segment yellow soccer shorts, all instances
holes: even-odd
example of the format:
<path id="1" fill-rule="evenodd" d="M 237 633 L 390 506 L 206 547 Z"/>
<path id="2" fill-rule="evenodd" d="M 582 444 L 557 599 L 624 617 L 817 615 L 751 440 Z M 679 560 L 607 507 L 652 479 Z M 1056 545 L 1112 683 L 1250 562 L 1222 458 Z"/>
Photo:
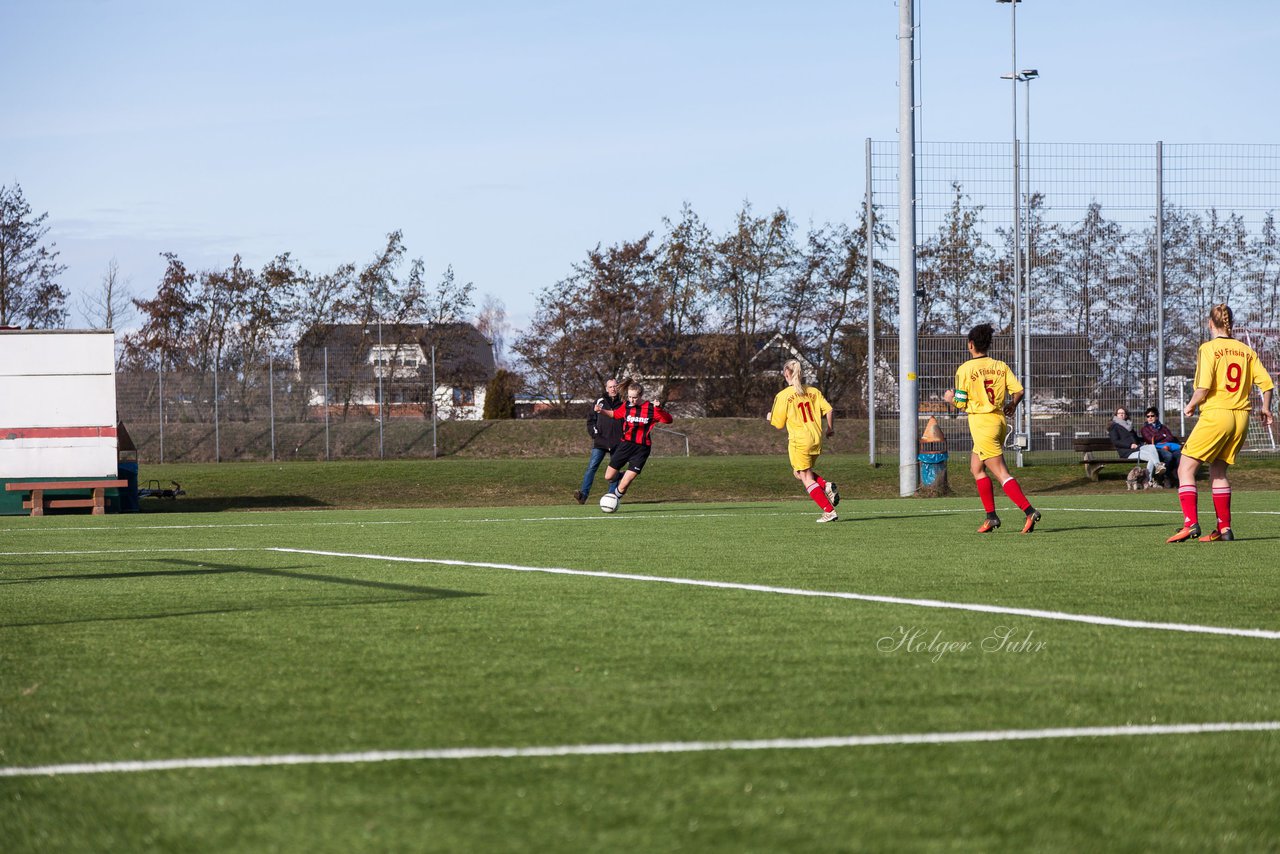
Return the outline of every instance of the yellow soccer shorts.
<path id="1" fill-rule="evenodd" d="M 1237 453 L 1242 446 L 1247 433 L 1250 412 L 1246 410 L 1211 409 L 1201 411 L 1199 419 L 1190 434 L 1182 450 L 1182 454 L 1208 463 L 1220 460 L 1230 465 L 1234 465 Z"/>
<path id="2" fill-rule="evenodd" d="M 821 453 L 821 446 L 798 446 L 788 444 L 788 451 L 789 459 L 793 470 L 798 471 L 813 468 L 814 462 Z"/>
<path id="3" fill-rule="evenodd" d="M 973 444 L 973 450 L 983 461 L 1001 456 L 1003 452 L 1003 444 L 1008 429 L 1005 417 L 998 413 L 969 414 L 968 422 Z"/>

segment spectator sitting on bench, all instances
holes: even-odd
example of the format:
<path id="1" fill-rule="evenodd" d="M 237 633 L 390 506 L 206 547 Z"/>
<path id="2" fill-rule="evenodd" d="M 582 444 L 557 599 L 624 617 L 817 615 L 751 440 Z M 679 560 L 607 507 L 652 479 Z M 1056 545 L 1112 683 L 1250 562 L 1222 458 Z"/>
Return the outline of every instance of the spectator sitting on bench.
<path id="1" fill-rule="evenodd" d="M 1164 474 L 1164 468 L 1160 463 L 1156 446 L 1142 444 L 1142 438 L 1135 432 L 1127 409 L 1120 407 L 1116 411 L 1108 431 L 1109 438 L 1121 459 L 1125 460 L 1145 462 L 1147 469 L 1146 474 L 1148 482 L 1154 483 L 1155 474 Z"/>
<path id="2" fill-rule="evenodd" d="M 1160 421 L 1159 412 L 1155 407 L 1148 407 L 1145 412 L 1145 423 L 1141 430 L 1141 435 L 1144 443 L 1155 447 L 1161 464 L 1168 473 L 1176 473 L 1181 457 L 1181 445 L 1169 429 Z"/>

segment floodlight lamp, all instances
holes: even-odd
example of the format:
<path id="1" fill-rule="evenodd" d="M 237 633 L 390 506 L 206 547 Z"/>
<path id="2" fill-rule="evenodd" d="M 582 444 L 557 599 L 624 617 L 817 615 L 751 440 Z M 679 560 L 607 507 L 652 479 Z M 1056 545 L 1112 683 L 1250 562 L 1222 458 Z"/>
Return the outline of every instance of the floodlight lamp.
<path id="1" fill-rule="evenodd" d="M 1025 80 L 1037 79 L 1039 75 L 1038 69 L 1023 69 L 1020 73 L 1021 78 Z"/>

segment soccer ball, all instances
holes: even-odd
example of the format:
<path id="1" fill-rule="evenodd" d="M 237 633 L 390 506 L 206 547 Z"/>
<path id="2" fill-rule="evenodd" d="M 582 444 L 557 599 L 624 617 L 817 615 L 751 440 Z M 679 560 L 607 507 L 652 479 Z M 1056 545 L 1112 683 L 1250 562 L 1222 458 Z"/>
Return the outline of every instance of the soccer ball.
<path id="1" fill-rule="evenodd" d="M 599 504 L 601 510 L 606 513 L 611 513 L 616 512 L 619 502 L 618 496 L 613 493 L 605 493 L 601 498 Z"/>

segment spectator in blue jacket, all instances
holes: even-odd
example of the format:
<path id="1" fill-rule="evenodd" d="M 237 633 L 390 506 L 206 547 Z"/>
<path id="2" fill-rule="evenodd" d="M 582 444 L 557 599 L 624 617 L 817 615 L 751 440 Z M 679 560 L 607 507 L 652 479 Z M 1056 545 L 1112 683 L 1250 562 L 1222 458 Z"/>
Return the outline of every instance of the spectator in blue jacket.
<path id="1" fill-rule="evenodd" d="M 1155 447 L 1162 466 L 1167 472 L 1177 472 L 1181 457 L 1181 445 L 1169 429 L 1161 422 L 1158 409 L 1154 407 L 1148 407 L 1145 412 L 1145 423 L 1140 430 L 1144 443 Z"/>

